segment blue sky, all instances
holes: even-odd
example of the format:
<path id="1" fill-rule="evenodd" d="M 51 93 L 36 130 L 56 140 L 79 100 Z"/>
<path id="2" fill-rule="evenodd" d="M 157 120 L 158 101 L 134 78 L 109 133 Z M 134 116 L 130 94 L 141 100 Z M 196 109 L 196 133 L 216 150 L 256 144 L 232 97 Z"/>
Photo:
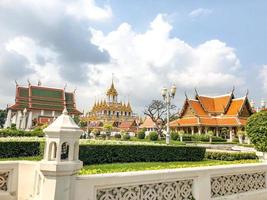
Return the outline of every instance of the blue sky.
<path id="1" fill-rule="evenodd" d="M 7 0 L 2 0 L 0 4 L 0 66 L 2 73 L 0 81 L 3 86 L 0 90 L 0 94 L 5 97 L 0 102 L 1 107 L 14 102 L 14 78 L 22 85 L 26 85 L 28 79 L 35 84 L 40 79 L 44 85 L 52 87 L 63 87 L 67 82 L 69 91 L 77 88 L 77 97 L 78 105 L 81 110 L 88 110 L 95 99 L 104 98 L 104 94 L 111 81 L 111 74 L 115 73 L 115 83 L 119 91 L 121 100 L 126 101 L 130 99 L 137 112 L 141 113 L 145 105 L 153 99 L 160 98 L 160 88 L 176 83 L 178 89 L 175 101 L 177 106 L 181 107 L 186 90 L 190 97 L 194 97 L 194 88 L 198 88 L 199 92 L 209 95 L 217 95 L 229 92 L 235 84 L 237 97 L 243 96 L 249 88 L 249 97 L 258 103 L 262 98 L 267 99 L 267 46 L 267 1 L 211 1 L 137 0 L 133 1 L 113 0 L 49 0 L 45 1 L 37 0 L 19 0 L 15 3 Z"/>

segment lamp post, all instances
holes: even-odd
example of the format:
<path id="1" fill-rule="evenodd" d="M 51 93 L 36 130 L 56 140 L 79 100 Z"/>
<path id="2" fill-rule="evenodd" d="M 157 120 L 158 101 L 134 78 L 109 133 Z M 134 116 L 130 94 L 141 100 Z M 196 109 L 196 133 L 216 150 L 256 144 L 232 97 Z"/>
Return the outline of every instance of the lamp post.
<path id="1" fill-rule="evenodd" d="M 169 125 L 170 117 L 170 111 L 171 99 L 173 99 L 175 95 L 176 91 L 176 87 L 174 84 L 169 90 L 166 88 L 165 87 L 163 88 L 161 93 L 164 100 L 166 104 L 167 114 L 167 127 L 166 140 L 166 144 L 169 144 L 170 142 L 170 123 Z"/>

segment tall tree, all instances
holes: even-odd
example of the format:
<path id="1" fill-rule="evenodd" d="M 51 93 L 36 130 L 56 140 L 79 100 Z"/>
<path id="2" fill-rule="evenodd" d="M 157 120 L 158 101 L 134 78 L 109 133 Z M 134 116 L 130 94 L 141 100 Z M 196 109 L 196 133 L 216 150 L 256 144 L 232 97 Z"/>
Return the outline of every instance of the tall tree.
<path id="1" fill-rule="evenodd" d="M 3 128 L 7 114 L 7 110 L 0 110 L 0 127 Z"/>
<path id="2" fill-rule="evenodd" d="M 167 122 L 167 106 L 165 102 L 160 100 L 152 100 L 152 102 L 147 106 L 146 107 L 144 113 L 147 116 L 151 118 L 151 119 L 154 123 L 155 124 L 157 133 L 162 137 L 163 136 L 162 131 Z M 174 112 L 176 107 L 175 105 L 171 105 L 170 108 L 170 119 L 174 118 L 174 117 L 177 113 L 178 112 Z"/>

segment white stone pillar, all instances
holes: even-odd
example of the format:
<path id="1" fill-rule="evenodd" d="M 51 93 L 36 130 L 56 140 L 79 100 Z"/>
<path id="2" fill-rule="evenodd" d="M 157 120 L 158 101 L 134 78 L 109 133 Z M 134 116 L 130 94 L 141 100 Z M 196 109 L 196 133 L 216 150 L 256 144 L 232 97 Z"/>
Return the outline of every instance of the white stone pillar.
<path id="1" fill-rule="evenodd" d="M 21 111 L 17 111 L 17 115 L 16 124 L 16 129 L 19 129 L 20 127 L 21 119 L 22 115 Z"/>
<path id="2" fill-rule="evenodd" d="M 199 125 L 198 130 L 198 134 L 201 135 L 201 127 Z"/>
<path id="3" fill-rule="evenodd" d="M 40 115 L 43 116 L 44 116 L 44 110 L 41 110 L 41 111 Z"/>
<path id="4" fill-rule="evenodd" d="M 4 125 L 4 128 L 10 128 L 11 126 L 11 117 L 12 113 L 11 109 L 8 109 L 7 118 Z"/>
<path id="5" fill-rule="evenodd" d="M 216 127 L 216 136 L 219 137 L 219 129 L 220 128 Z"/>
<path id="6" fill-rule="evenodd" d="M 205 133 L 207 136 L 208 132 L 208 127 L 205 127 Z"/>
<path id="7" fill-rule="evenodd" d="M 63 114 L 57 118 L 54 122 L 47 127 L 44 131 L 46 135 L 46 139 L 45 154 L 44 159 L 40 163 L 40 170 L 43 174 L 44 178 L 41 189 L 40 196 L 39 200 L 74 200 L 75 188 L 76 176 L 79 171 L 82 167 L 82 162 L 78 158 L 78 150 L 76 146 L 79 142 L 79 138 L 83 132 L 77 125 L 71 117 L 67 114 L 67 110 L 64 108 Z M 67 158 L 61 161 L 61 145 L 65 143 L 69 144 L 69 152 Z M 48 155 L 54 155 L 56 149 L 56 160 L 51 160 Z M 51 142 L 57 145 L 55 149 L 51 148 Z"/>
<path id="8" fill-rule="evenodd" d="M 194 127 L 191 127 L 191 134 L 194 135 Z"/>
<path id="9" fill-rule="evenodd" d="M 55 111 L 52 111 L 52 117 L 55 117 Z"/>
<path id="10" fill-rule="evenodd" d="M 32 127 L 32 118 L 33 114 L 32 111 L 30 111 L 28 117 L 27 124 L 27 128 L 25 129 L 30 130 Z"/>
<path id="11" fill-rule="evenodd" d="M 20 126 L 20 129 L 25 130 L 26 126 L 26 116 L 27 110 L 25 109 L 24 108 L 22 118 Z"/>
<path id="12" fill-rule="evenodd" d="M 229 129 L 230 131 L 229 130 L 230 137 L 229 135 L 230 141 L 231 142 L 233 142 L 233 130 L 231 126 Z"/>

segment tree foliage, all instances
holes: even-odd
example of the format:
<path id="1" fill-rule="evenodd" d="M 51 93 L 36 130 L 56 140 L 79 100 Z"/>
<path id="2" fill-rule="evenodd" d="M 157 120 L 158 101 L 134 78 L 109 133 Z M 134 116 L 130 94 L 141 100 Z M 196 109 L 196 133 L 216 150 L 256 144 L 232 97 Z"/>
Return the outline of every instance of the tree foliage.
<path id="1" fill-rule="evenodd" d="M 162 130 L 165 125 L 166 125 L 167 121 L 167 106 L 165 102 L 160 100 L 152 100 L 152 102 L 147 106 L 146 107 L 144 113 L 147 116 L 151 118 L 151 119 L 154 123 L 156 127 L 157 132 L 161 137 L 162 135 Z M 170 120 L 172 117 L 173 119 L 175 115 L 174 111 L 176 107 L 175 105 L 171 105 L 170 108 Z"/>
<path id="2" fill-rule="evenodd" d="M 255 147 L 258 151 L 267 152 L 267 111 L 261 111 L 261 112 L 253 114 L 253 115 L 249 117 L 248 122 L 246 126 L 246 131 L 248 136 L 251 140 L 251 141 L 255 146 Z"/>
<path id="3" fill-rule="evenodd" d="M 0 127 L 3 128 L 7 114 L 7 110 L 0 110 Z"/>

